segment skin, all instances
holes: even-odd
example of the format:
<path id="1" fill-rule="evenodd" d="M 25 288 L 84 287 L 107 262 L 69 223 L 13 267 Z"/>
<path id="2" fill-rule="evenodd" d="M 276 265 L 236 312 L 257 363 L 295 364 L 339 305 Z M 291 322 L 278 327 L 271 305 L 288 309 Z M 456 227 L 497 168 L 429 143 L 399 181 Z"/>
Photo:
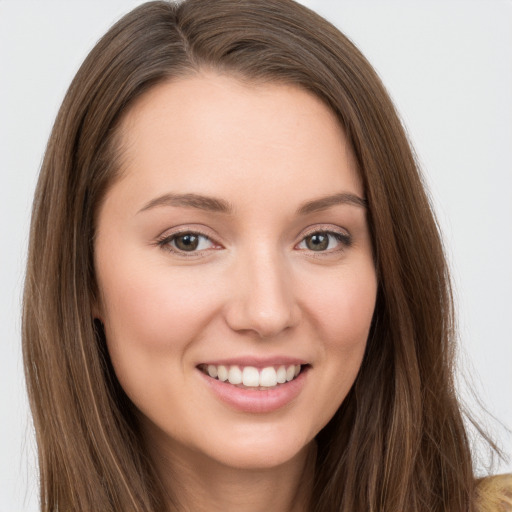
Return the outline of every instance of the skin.
<path id="1" fill-rule="evenodd" d="M 318 98 L 296 87 L 279 84 L 249 84 L 210 71 L 157 86 L 144 95 L 129 111 L 121 124 L 122 176 L 109 190 L 99 212 L 94 259 L 102 303 L 96 305 L 97 315 L 104 323 L 109 353 L 120 384 L 138 409 L 141 427 L 151 454 L 166 486 L 175 494 L 183 510 L 305 511 L 314 465 L 315 436 L 338 409 L 356 378 L 363 357 L 375 303 L 377 284 L 365 207 L 355 203 L 335 203 L 304 213 L 296 212 L 304 203 L 341 193 L 365 197 L 350 147 L 334 114 Z M 270 357 L 286 355 L 306 361 L 309 366 L 299 395 L 276 411 L 265 413 L 242 412 L 223 403 L 212 392 L 196 365 L 209 361 L 246 356 Z M 188 205 L 171 205 L 160 197 L 169 193 L 206 195 L 231 203 L 232 213 L 214 212 Z M 178 230 L 203 234 L 197 251 L 182 253 L 169 237 Z M 340 233 L 345 242 L 329 235 L 326 249 L 311 250 L 311 234 L 320 231 Z"/>

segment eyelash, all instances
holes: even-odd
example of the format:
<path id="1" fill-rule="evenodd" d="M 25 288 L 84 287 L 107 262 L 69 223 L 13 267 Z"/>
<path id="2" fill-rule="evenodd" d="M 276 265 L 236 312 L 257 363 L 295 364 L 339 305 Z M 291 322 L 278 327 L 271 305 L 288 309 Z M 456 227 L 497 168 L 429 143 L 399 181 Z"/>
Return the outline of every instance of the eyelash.
<path id="1" fill-rule="evenodd" d="M 166 235 L 157 240 L 155 244 L 163 249 L 183 257 L 195 257 L 195 258 L 204 256 L 204 251 L 209 249 L 189 251 L 191 252 L 184 251 L 172 246 L 171 243 L 181 236 L 190 235 L 200 237 L 209 240 L 212 244 L 216 244 L 209 236 L 199 231 L 187 230 L 183 230 L 174 233 L 170 235 Z M 315 235 L 325 235 L 330 236 L 340 243 L 342 247 L 323 251 L 315 251 L 311 250 L 309 251 L 317 257 L 323 254 L 331 254 L 341 252 L 352 245 L 352 239 L 350 235 L 335 231 L 324 229 L 317 229 L 304 235 L 298 245 L 304 243 L 306 239 Z"/>
<path id="2" fill-rule="evenodd" d="M 317 229 L 304 235 L 298 245 L 305 243 L 306 239 L 307 239 L 315 235 L 326 235 L 329 237 L 333 237 L 340 245 L 340 247 L 333 249 L 329 249 L 322 251 L 316 251 L 310 250 L 311 253 L 317 257 L 326 254 L 330 254 L 342 252 L 342 251 L 351 246 L 352 242 L 351 235 L 335 231 L 324 229 Z M 327 244 L 330 245 L 330 240 Z"/>
<path id="3" fill-rule="evenodd" d="M 170 234 L 172 235 L 166 235 L 157 240 L 155 244 L 163 249 L 182 257 L 195 257 L 195 258 L 204 256 L 204 251 L 183 251 L 171 245 L 173 241 L 181 236 L 187 235 L 191 235 L 203 238 L 209 240 L 212 244 L 216 244 L 211 238 L 211 237 L 199 231 L 189 230 L 183 230 Z"/>

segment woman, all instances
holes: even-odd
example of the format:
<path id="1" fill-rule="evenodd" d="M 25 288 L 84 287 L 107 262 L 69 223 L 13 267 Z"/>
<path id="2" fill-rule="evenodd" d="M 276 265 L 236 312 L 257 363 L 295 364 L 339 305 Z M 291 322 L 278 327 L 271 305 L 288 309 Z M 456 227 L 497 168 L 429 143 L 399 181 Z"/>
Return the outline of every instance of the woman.
<path id="1" fill-rule="evenodd" d="M 299 511 L 484 510 L 492 500 L 505 507 L 504 491 L 477 492 L 469 445 L 453 386 L 452 305 L 447 271 L 437 228 L 405 135 L 391 103 L 374 71 L 354 46 L 331 25 L 303 7 L 287 1 L 190 0 L 178 5 L 155 1 L 134 10 L 114 26 L 95 47 L 75 77 L 62 106 L 48 146 L 35 198 L 25 295 L 24 350 L 28 385 L 38 440 L 43 510 L 290 510 Z"/>

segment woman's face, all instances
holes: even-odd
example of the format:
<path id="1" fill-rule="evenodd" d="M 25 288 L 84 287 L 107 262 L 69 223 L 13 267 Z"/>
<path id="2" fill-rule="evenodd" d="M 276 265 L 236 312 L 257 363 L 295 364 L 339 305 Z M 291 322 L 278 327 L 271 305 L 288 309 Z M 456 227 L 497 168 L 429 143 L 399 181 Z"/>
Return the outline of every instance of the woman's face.
<path id="1" fill-rule="evenodd" d="M 122 177 L 111 187 L 100 210 L 95 249 L 95 263 L 101 299 L 96 312 L 104 323 L 108 348 L 118 380 L 140 414 L 143 431 L 160 452 L 242 468 L 267 468 L 289 461 L 307 446 L 340 406 L 357 376 L 364 352 L 375 303 L 377 284 L 361 183 L 350 148 L 334 115 L 318 98 L 296 87 L 276 84 L 246 85 L 232 78 L 209 73 L 160 85 L 141 97 L 121 125 Z"/>

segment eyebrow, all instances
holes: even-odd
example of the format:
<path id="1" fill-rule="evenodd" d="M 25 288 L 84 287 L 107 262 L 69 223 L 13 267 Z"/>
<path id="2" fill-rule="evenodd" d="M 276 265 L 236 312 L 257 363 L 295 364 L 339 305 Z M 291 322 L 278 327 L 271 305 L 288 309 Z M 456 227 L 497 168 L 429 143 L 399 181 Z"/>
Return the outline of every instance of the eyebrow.
<path id="1" fill-rule="evenodd" d="M 316 212 L 325 210 L 335 205 L 346 204 L 363 208 L 367 208 L 367 200 L 351 193 L 339 193 L 333 195 L 325 196 L 305 203 L 298 208 L 297 213 L 299 215 L 305 215 Z"/>
<path id="2" fill-rule="evenodd" d="M 232 214 L 234 210 L 233 206 L 228 202 L 224 200 L 192 193 L 184 194 L 179 194 L 167 193 L 148 202 L 138 213 L 140 213 L 161 206 L 168 206 L 192 208 L 200 209 L 206 211 L 219 213 Z"/>
<path id="3" fill-rule="evenodd" d="M 182 194 L 167 193 L 150 201 L 138 211 L 140 213 L 158 207 L 166 206 L 194 208 L 216 213 L 233 214 L 234 208 L 229 202 L 222 199 L 192 193 Z M 297 209 L 296 214 L 301 215 L 305 215 L 324 210 L 336 205 L 345 204 L 366 208 L 367 206 L 367 200 L 351 193 L 340 193 L 332 195 L 326 196 L 306 202 Z"/>

